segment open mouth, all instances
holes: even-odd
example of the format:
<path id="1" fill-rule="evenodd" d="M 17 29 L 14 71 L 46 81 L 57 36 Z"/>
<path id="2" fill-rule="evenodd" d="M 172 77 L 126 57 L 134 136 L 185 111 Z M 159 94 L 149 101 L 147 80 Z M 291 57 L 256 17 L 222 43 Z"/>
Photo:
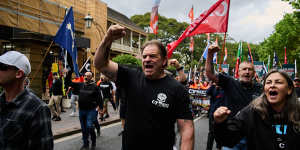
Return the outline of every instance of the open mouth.
<path id="1" fill-rule="evenodd" d="M 269 91 L 269 94 L 271 98 L 277 98 L 275 97 L 279 94 L 278 93 L 277 91 Z"/>
<path id="2" fill-rule="evenodd" d="M 250 76 L 248 75 L 243 76 L 246 78 L 250 78 Z"/>
<path id="3" fill-rule="evenodd" d="M 155 66 L 148 64 L 146 65 L 144 65 L 146 69 L 151 69 Z"/>

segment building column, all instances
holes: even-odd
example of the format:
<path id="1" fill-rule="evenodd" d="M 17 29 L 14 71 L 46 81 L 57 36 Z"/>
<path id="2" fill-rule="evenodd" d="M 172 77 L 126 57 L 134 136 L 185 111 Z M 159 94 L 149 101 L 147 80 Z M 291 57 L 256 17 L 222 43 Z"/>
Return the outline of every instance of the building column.
<path id="1" fill-rule="evenodd" d="M 132 46 L 133 36 L 132 31 L 130 31 L 130 49 L 132 52 Z"/>
<path id="2" fill-rule="evenodd" d="M 139 42 L 138 46 L 139 52 L 141 49 L 141 34 L 139 32 L 139 39 L 138 44 Z"/>

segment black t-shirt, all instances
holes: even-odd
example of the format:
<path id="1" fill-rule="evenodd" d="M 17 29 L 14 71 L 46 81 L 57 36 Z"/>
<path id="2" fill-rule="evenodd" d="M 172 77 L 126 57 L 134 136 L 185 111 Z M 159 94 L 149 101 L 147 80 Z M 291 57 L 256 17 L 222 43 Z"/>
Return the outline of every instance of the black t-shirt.
<path id="1" fill-rule="evenodd" d="M 123 149 L 126 150 L 140 149 L 147 150 L 149 149 L 154 150 L 172 150 L 173 148 L 175 136 L 174 125 L 177 119 L 185 119 L 192 120 L 192 113 L 189 108 L 190 102 L 187 90 L 178 82 L 169 76 L 156 80 L 151 80 L 147 79 L 142 71 L 136 68 L 130 68 L 120 65 L 119 64 L 118 70 L 117 81 L 116 83 L 126 91 L 127 107 Z"/>
<path id="2" fill-rule="evenodd" d="M 108 81 L 102 81 L 99 86 L 101 91 L 102 91 L 103 96 L 103 100 L 105 98 L 111 98 L 112 96 L 111 92 L 113 89 L 112 83 Z"/>
<path id="3" fill-rule="evenodd" d="M 274 109 L 269 108 L 268 110 L 270 118 L 271 123 L 272 125 L 273 139 L 275 142 L 275 146 L 276 150 L 286 150 L 287 146 L 287 133 L 288 123 L 288 119 L 281 118 L 279 117 L 284 115 L 279 113 L 278 113 L 273 110 Z M 285 118 L 287 118 L 286 116 Z M 276 116 L 278 117 L 275 117 Z"/>
<path id="4" fill-rule="evenodd" d="M 255 82 L 252 86 L 250 85 L 243 85 L 240 81 L 233 78 L 224 74 L 220 74 L 218 75 L 219 81 L 218 85 L 221 86 L 224 91 L 224 94 L 226 98 L 225 104 L 231 111 L 230 117 L 232 117 L 239 111 L 246 106 L 253 100 L 261 95 L 262 91 L 262 85 L 259 84 Z"/>

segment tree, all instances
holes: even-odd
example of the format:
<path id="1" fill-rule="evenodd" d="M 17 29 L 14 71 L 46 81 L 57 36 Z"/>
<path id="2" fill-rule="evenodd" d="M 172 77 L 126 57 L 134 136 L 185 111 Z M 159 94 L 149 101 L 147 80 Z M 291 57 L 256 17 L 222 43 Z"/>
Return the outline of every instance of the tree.
<path id="1" fill-rule="evenodd" d="M 298 0 L 281 0 L 287 2 L 288 2 L 293 8 L 298 9 L 300 8 L 300 1 Z"/>
<path id="2" fill-rule="evenodd" d="M 112 61 L 113 61 L 120 64 L 130 65 L 141 66 L 141 60 L 138 59 L 131 55 L 127 54 L 123 54 L 119 55 L 113 58 Z"/>
<path id="3" fill-rule="evenodd" d="M 288 63 L 294 63 L 295 58 L 299 63 L 300 57 L 300 20 L 298 16 L 298 12 L 295 12 L 290 14 L 286 14 L 283 19 L 278 22 L 275 26 L 275 31 L 266 39 L 260 44 L 259 53 L 260 57 L 261 55 L 260 60 L 263 61 L 267 62 L 268 56 L 270 54 L 272 59 L 273 58 L 273 54 L 275 50 L 278 57 L 281 64 L 284 62 L 285 48 L 286 46 L 287 51 L 287 55 Z"/>

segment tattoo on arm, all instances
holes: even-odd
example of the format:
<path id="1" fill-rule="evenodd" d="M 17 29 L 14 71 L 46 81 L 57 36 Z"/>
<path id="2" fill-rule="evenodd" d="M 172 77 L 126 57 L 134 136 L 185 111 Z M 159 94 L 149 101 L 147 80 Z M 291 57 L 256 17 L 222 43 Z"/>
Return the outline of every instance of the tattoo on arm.
<path id="1" fill-rule="evenodd" d="M 114 72 L 106 70 L 103 70 L 102 74 L 103 73 L 104 74 L 110 79 L 114 81 L 116 81 L 117 74 Z"/>

